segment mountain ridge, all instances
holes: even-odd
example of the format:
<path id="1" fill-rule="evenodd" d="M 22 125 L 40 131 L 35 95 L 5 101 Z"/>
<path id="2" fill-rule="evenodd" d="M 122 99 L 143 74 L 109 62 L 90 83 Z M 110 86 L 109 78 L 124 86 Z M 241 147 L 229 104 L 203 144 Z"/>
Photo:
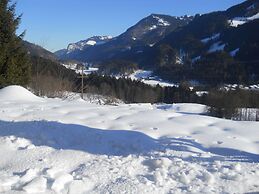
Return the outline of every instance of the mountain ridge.
<path id="1" fill-rule="evenodd" d="M 143 47 L 147 46 L 151 46 L 155 44 L 159 40 L 165 37 L 165 35 L 180 26 L 188 23 L 193 18 L 190 16 L 176 17 L 160 14 L 151 14 L 138 22 L 133 26 L 129 28 L 123 33 L 119 36 L 115 37 L 105 44 L 101 45 L 97 45 L 96 47 L 88 47 L 84 49 L 80 50 L 76 50 L 75 52 L 68 53 L 61 59 L 74 59 L 84 61 L 97 61 L 110 58 L 117 54 L 130 50 L 133 48 Z"/>

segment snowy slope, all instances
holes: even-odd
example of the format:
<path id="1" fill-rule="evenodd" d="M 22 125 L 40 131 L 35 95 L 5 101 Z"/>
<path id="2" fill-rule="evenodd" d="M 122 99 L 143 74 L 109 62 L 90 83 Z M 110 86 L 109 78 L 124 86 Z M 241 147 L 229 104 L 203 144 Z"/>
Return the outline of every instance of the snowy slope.
<path id="1" fill-rule="evenodd" d="M 237 17 L 230 20 L 229 21 L 230 26 L 235 27 L 239 27 L 237 26 L 242 25 L 246 23 L 254 20 L 259 19 L 259 13 L 256 14 L 250 17 Z"/>
<path id="2" fill-rule="evenodd" d="M 215 40 L 219 38 L 220 37 L 220 33 L 216 33 L 218 34 L 215 34 L 210 37 L 205 38 L 201 40 L 201 42 L 206 44 L 207 43 L 213 40 Z"/>
<path id="3" fill-rule="evenodd" d="M 177 84 L 171 83 L 161 79 L 160 78 L 156 76 L 152 76 L 153 72 L 152 71 L 144 70 L 138 70 L 128 76 L 127 77 L 133 80 L 138 80 L 144 83 L 152 86 L 156 86 L 157 84 L 161 86 L 162 87 L 169 87 L 178 86 Z"/>
<path id="4" fill-rule="evenodd" d="M 226 44 L 221 43 L 223 42 L 217 42 L 213 44 L 212 44 L 208 51 L 208 53 L 210 53 L 218 51 L 223 51 L 226 45 Z"/>
<path id="5" fill-rule="evenodd" d="M 69 53 L 79 50 L 83 50 L 85 47 L 90 46 L 100 45 L 105 43 L 109 41 L 114 37 L 110 36 L 94 36 L 92 37 L 91 37 L 85 40 L 82 40 L 78 42 L 74 43 L 70 43 L 67 48 L 67 53 Z"/>
<path id="6" fill-rule="evenodd" d="M 0 156 L 0 192 L 5 193 L 67 193 L 71 194 L 90 193 L 218 193 L 236 193 L 259 192 L 259 123 L 253 122 L 236 122 L 204 116 L 205 106 L 197 104 L 175 104 L 171 105 L 159 104 L 133 104 L 113 106 L 91 104 L 78 99 L 72 101 L 57 99 L 38 98 L 21 87 L 14 86 L 0 90 Z"/>

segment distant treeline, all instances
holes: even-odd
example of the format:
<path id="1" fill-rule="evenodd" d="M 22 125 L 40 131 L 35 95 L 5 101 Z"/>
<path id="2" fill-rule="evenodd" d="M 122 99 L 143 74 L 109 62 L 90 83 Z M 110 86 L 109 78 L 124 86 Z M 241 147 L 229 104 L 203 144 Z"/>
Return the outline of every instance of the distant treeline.
<path id="1" fill-rule="evenodd" d="M 190 90 L 188 86 L 183 83 L 178 87 L 162 87 L 158 85 L 152 86 L 142 83 L 144 82 L 129 79 L 121 78 L 118 79 L 113 77 L 107 76 L 101 76 L 96 74 L 92 74 L 86 77 L 84 81 L 86 83 L 85 92 L 88 92 L 102 95 L 109 96 L 120 99 L 127 103 L 154 103 L 163 102 L 167 103 L 188 102 L 195 102 L 199 99 L 195 92 Z M 80 85 L 81 81 L 79 79 L 76 84 L 78 87 L 78 91 L 80 91 Z"/>
<path id="2" fill-rule="evenodd" d="M 66 91 L 71 91 L 75 90 L 75 83 L 78 78 L 78 76 L 74 71 L 67 69 L 58 62 L 43 58 L 34 56 L 30 56 L 30 60 L 32 64 L 31 73 L 31 79 L 28 85 L 36 94 L 37 95 L 41 96 L 54 97 L 62 97 Z"/>
<path id="3" fill-rule="evenodd" d="M 112 97 L 120 99 L 127 103 L 197 103 L 205 104 L 209 107 L 208 112 L 210 115 L 223 118 L 228 118 L 230 119 L 237 116 L 238 110 L 240 108 L 259 108 L 259 91 L 244 90 L 240 89 L 232 90 L 212 89 L 202 96 L 198 96 L 196 93 L 196 88 L 192 89 L 191 90 L 187 82 L 183 82 L 177 87 L 162 87 L 158 85 L 154 87 L 154 86 L 147 85 L 139 81 L 135 81 L 128 79 L 121 78 L 117 79 L 112 77 L 106 76 L 100 76 L 95 74 L 91 74 L 84 80 L 86 84 L 85 92 L 88 92 Z M 80 86 L 80 81 L 81 80 L 77 80 L 77 85 Z M 76 88 L 80 92 L 80 87 Z"/>
<path id="4" fill-rule="evenodd" d="M 208 105 L 210 107 L 209 110 L 210 115 L 223 118 L 233 119 L 237 119 L 242 120 L 240 113 L 240 109 L 248 109 L 250 108 L 257 109 L 257 116 L 256 120 L 259 121 L 259 91 L 254 90 L 244 90 L 240 89 L 225 91 L 227 90 L 221 90 L 211 89 L 208 94 L 202 97 L 201 103 Z"/>

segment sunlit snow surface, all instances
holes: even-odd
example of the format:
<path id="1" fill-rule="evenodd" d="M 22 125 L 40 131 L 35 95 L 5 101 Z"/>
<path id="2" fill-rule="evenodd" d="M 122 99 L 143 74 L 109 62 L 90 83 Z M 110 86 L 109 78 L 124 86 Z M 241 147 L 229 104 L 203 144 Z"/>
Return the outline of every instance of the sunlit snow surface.
<path id="1" fill-rule="evenodd" d="M 158 84 L 163 87 L 169 87 L 178 86 L 178 84 L 176 84 L 163 80 L 156 76 L 152 76 L 153 72 L 152 71 L 144 70 L 138 70 L 136 71 L 127 77 L 133 80 L 138 80 L 144 83 L 152 86 L 156 86 Z"/>
<path id="2" fill-rule="evenodd" d="M 226 45 L 221 42 L 217 42 L 213 44 L 210 48 L 208 52 L 210 53 L 218 51 L 223 51 Z"/>
<path id="3" fill-rule="evenodd" d="M 250 193 L 259 191 L 259 123 L 253 122 L 237 122 L 204 116 L 205 106 L 197 104 L 175 104 L 171 105 L 159 104 L 123 104 L 115 106 L 91 104 L 79 99 L 68 100 L 41 98 L 36 97 L 22 87 L 14 86 L 0 90 L 0 193 L 67 193 L 71 194 L 90 193 L 226 193 Z"/>
<path id="4" fill-rule="evenodd" d="M 235 27 L 239 27 L 237 26 L 242 25 L 250 21 L 252 21 L 256 19 L 259 19 L 259 13 L 256 14 L 250 17 L 238 17 L 234 18 L 231 20 L 229 20 L 229 22 L 230 26 Z"/>
<path id="5" fill-rule="evenodd" d="M 210 37 L 205 38 L 201 40 L 201 42 L 206 44 L 207 43 L 210 41 L 218 39 L 220 37 L 220 33 L 216 33 L 218 34 L 215 34 Z"/>

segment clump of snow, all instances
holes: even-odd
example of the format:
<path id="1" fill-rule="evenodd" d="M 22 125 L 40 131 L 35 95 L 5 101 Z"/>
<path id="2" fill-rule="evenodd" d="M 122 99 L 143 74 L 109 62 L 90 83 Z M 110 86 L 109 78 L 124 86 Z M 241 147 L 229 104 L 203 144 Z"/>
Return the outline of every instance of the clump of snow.
<path id="1" fill-rule="evenodd" d="M 94 186 L 95 186 L 93 182 L 90 182 L 92 181 L 86 178 L 81 179 L 83 180 L 75 180 L 70 183 L 69 188 L 69 194 L 76 194 L 83 193 L 87 193 L 92 190 Z"/>
<path id="2" fill-rule="evenodd" d="M 47 179 L 41 176 L 39 177 L 38 177 L 34 179 L 26 185 L 22 189 L 28 193 L 41 193 L 46 191 L 47 187 Z"/>
<path id="3" fill-rule="evenodd" d="M 73 176 L 67 173 L 62 173 L 60 174 L 56 177 L 55 178 L 53 183 L 51 187 L 51 189 L 57 192 L 58 193 L 60 193 L 64 188 L 65 184 L 66 184 L 73 181 Z"/>
<path id="4" fill-rule="evenodd" d="M 148 29 L 151 30 L 151 31 L 157 29 L 157 26 L 155 25 L 152 26 Z"/>
<path id="5" fill-rule="evenodd" d="M 208 91 L 197 91 L 196 94 L 200 97 L 201 97 L 206 94 L 208 94 Z"/>
<path id="6" fill-rule="evenodd" d="M 259 122 L 237 122 L 203 115 L 207 106 L 195 104 L 120 104 L 116 106 L 92 104 L 81 100 L 72 100 L 50 99 L 46 98 L 42 101 L 23 101 L 12 99 L 0 100 L 0 166 L 0 193 L 9 193 L 119 193 L 123 192 L 128 193 L 257 193 L 259 186 Z M 28 94 L 27 98 L 31 98 L 30 91 L 13 85 L 11 93 L 23 92 Z M 0 99 L 7 98 L 6 92 L 11 88 L 5 88 L 0 91 Z"/>
<path id="7" fill-rule="evenodd" d="M 87 45 L 91 45 L 92 46 L 96 45 L 96 41 L 90 40 L 86 42 Z"/>
<path id="8" fill-rule="evenodd" d="M 209 172 L 204 172 L 203 175 L 203 180 L 209 184 L 210 185 L 212 185 L 215 181 L 215 179 L 213 175 Z"/>

